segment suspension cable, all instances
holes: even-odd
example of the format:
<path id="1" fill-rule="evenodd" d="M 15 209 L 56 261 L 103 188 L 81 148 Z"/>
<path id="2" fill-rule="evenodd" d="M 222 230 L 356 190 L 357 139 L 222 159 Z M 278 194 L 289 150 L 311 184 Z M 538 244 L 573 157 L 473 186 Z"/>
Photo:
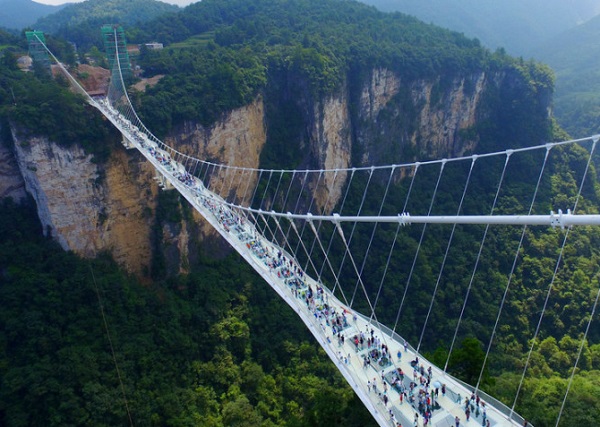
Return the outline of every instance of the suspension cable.
<path id="1" fill-rule="evenodd" d="M 533 337 L 521 378 L 511 410 L 511 417 L 514 412 L 514 409 L 521 390 L 534 348 L 541 326 L 553 287 L 561 262 L 563 257 L 564 251 L 571 229 L 567 227 L 564 237 L 549 286 L 546 295 L 541 314 Z M 595 148 L 597 142 L 597 138 L 593 143 L 583 177 L 582 178 L 574 204 L 573 211 L 576 210 L 583 188 Z"/>
<path id="2" fill-rule="evenodd" d="M 416 251 L 414 256 L 409 274 L 406 283 L 401 301 L 398 310 L 396 318 L 396 323 L 394 326 L 394 330 L 395 330 L 400 317 L 401 312 L 407 295 L 414 271 L 426 230 L 428 224 L 424 223 Z M 440 165 L 440 169 L 437 180 L 432 197 L 430 203 L 427 216 L 430 215 L 432 210 L 439 186 L 444 170 L 446 163 L 442 162 Z"/>
<path id="3" fill-rule="evenodd" d="M 375 235 L 378 223 L 374 223 L 373 228 L 367 249 L 364 256 L 359 275 L 359 277 L 363 277 L 363 272 L 367 262 L 368 256 L 370 252 Z M 378 214 L 376 215 L 380 216 L 383 210 L 383 207 L 387 197 L 391 182 L 392 182 L 395 168 L 391 168 L 389 176 L 386 186 L 382 200 L 379 207 Z M 376 308 L 381 292 L 383 285 L 383 281 L 381 281 L 376 296 L 374 303 L 374 309 Z M 395 243 L 395 239 L 391 242 L 392 248 Z M 397 227 L 396 233 L 398 233 L 399 227 Z"/>
<path id="4" fill-rule="evenodd" d="M 446 263 L 455 232 L 457 224 L 453 224 L 451 232 L 448 241 L 445 253 L 442 262 L 436 283 L 434 287 L 427 314 L 422 328 L 421 333 L 416 350 L 418 354 L 425 334 L 426 329 L 433 307 L 438 288 L 442 278 L 443 273 Z M 456 216 L 459 216 L 462 209 L 463 203 L 469 186 L 472 173 L 477 157 L 473 157 L 466 180 L 457 210 Z"/>
<path id="5" fill-rule="evenodd" d="M 90 261 L 89 266 L 101 314 L 103 323 L 112 357 L 115 367 L 119 383 L 130 426 L 134 425 L 125 389 L 116 355 L 113 344 L 107 320 L 105 315 L 104 306 L 100 294 L 99 289 L 91 262 Z"/>

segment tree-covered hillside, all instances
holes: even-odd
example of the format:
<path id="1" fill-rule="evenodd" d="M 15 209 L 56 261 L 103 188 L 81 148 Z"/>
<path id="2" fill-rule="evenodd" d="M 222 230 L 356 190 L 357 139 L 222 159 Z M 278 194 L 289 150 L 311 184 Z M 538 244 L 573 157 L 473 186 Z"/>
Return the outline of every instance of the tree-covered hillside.
<path id="1" fill-rule="evenodd" d="M 321 97 L 332 95 L 343 88 L 356 92 L 364 85 L 375 67 L 390 69 L 406 82 L 421 80 L 438 81 L 436 89 L 440 95 L 451 86 L 452 79 L 477 73 L 506 76 L 513 82 L 496 94 L 489 90 L 490 103 L 501 117 L 492 119 L 497 125 L 500 121 L 521 127 L 521 133 L 509 127 L 498 126 L 496 131 L 508 134 L 516 146 L 549 139 L 547 107 L 553 89 L 552 72 L 540 64 L 515 60 L 500 52 L 492 54 L 476 41 L 457 33 L 426 24 L 403 14 L 387 14 L 354 1 L 334 0 L 323 1 L 305 0 L 290 2 L 261 0 L 231 1 L 206 0 L 192 5 L 174 19 L 161 18 L 145 26 L 135 36 L 170 43 L 163 51 L 143 51 L 139 62 L 147 76 L 165 74 L 158 84 L 140 96 L 138 107 L 142 115 L 158 135 L 164 135 L 176 124 L 191 120 L 207 125 L 213 123 L 224 112 L 247 104 L 259 94 L 267 98 L 267 105 L 272 105 L 274 98 L 285 96 L 289 101 L 286 106 L 300 112 Z M 276 128 L 269 135 L 285 134 L 288 129 Z M 407 90 L 397 98 L 399 103 L 410 96 Z M 274 156 L 287 157 L 280 148 Z M 489 141 L 500 138 L 497 134 L 487 136 Z M 281 101 L 272 111 L 282 111 Z M 511 97 L 518 97 L 518 102 L 511 104 Z"/>
<path id="2" fill-rule="evenodd" d="M 598 94 L 600 90 L 598 72 L 600 29 L 600 3 L 590 0 L 567 1 L 560 0 L 548 1 L 526 0 L 503 1 L 475 0 L 363 0 L 368 4 L 374 5 L 382 10 L 403 12 L 428 22 L 457 31 L 478 39 L 487 47 L 505 49 L 512 55 L 531 57 L 549 64 L 556 73 L 556 95 L 554 100 L 555 114 L 561 126 L 573 136 L 582 137 L 600 132 Z"/>
<path id="3" fill-rule="evenodd" d="M 32 0 L 0 0 L 0 28 L 20 30 L 33 24 L 40 18 L 54 13 L 59 11 L 66 6 L 62 5 L 56 6 L 38 3 Z"/>
<path id="4" fill-rule="evenodd" d="M 558 36 L 544 45 L 536 52 L 536 56 L 547 63 L 555 70 L 557 77 L 555 101 L 555 114 L 560 124 L 574 137 L 580 137 L 600 133 L 600 60 L 600 15 L 588 22 Z"/>
<path id="5" fill-rule="evenodd" d="M 381 10 L 402 12 L 414 16 L 423 21 L 464 33 L 469 36 L 478 38 L 486 46 L 493 49 L 504 48 L 512 55 L 533 56 L 539 59 L 535 50 L 538 46 L 561 33 L 590 19 L 600 13 L 600 4 L 593 0 L 577 0 L 573 1 L 555 0 L 507 0 L 501 1 L 487 0 L 361 0 L 365 3 L 376 6 Z"/>
<path id="6" fill-rule="evenodd" d="M 40 19 L 34 24 L 35 29 L 43 31 L 76 43 L 78 48 L 87 51 L 92 45 L 102 49 L 102 41 L 99 30 L 102 25 L 109 23 L 116 23 L 126 26 L 135 26 L 160 16 L 173 14 L 180 10 L 177 6 L 154 0 L 88 0 L 84 2 L 69 4 L 58 12 Z"/>
<path id="7" fill-rule="evenodd" d="M 93 108 L 86 104 L 82 97 L 68 90 L 68 84 L 63 78 L 51 79 L 47 70 L 36 68 L 33 73 L 26 73 L 18 68 L 16 57 L 23 53 L 24 46 L 14 44 L 22 41 L 0 31 L 0 41 L 5 40 L 9 44 L 0 54 L 0 119 L 4 125 L 1 131 L 8 133 L 7 119 L 16 125 L 17 131 L 28 135 L 39 136 L 43 135 L 62 145 L 67 146 L 77 143 L 84 147 L 89 152 L 97 155 L 98 160 L 106 159 L 109 151 L 108 141 L 114 137 L 114 130 L 106 126 Z M 63 41 L 50 38 L 47 42 L 51 49 L 57 52 L 71 52 L 69 44 Z M 13 139 L 7 136 L 7 142 Z"/>
<path id="8" fill-rule="evenodd" d="M 175 277 L 145 286 L 124 274 L 107 255 L 94 260 L 84 260 L 62 251 L 57 244 L 43 237 L 32 205 L 20 207 L 6 200 L 0 203 L 0 404 L 0 424 L 4 426 L 109 426 L 124 425 L 169 426 L 366 426 L 374 424 L 369 414 L 292 312 L 250 268 L 234 257 L 218 263 L 207 261 L 185 277 Z"/>
<path id="9" fill-rule="evenodd" d="M 118 269 L 108 255 L 84 261 L 42 237 L 32 206 L 18 207 L 5 200 L 0 209 L 0 425 L 150 425 L 263 426 L 368 425 L 372 420 L 295 316 L 235 255 L 223 261 L 203 259 L 186 276 L 168 275 L 157 253 L 152 269 L 161 273 L 141 284 Z M 296 167 L 301 149 L 289 142 L 289 136 L 306 125 L 300 103 L 330 96 L 344 85 L 358 87 L 372 67 L 385 67 L 397 72 L 402 81 L 434 79 L 440 97 L 453 77 L 481 71 L 510 80 L 486 94 L 481 121 L 468 131 L 480 134 L 483 149 L 530 145 L 563 136 L 553 125 L 547 109 L 553 88 L 552 73 L 540 64 L 486 51 L 478 42 L 400 14 L 386 14 L 356 2 L 333 0 L 204 0 L 180 12 L 128 30 L 132 41 L 155 40 L 169 44 L 163 51 L 142 51 L 139 62 L 148 75 L 166 74 L 154 88 L 132 94 L 145 122 L 162 137 L 186 119 L 209 125 L 232 108 L 242 106 L 259 96 L 267 100 L 269 139 L 262 164 Z M 561 426 L 600 425 L 600 338 L 597 318 L 592 324 L 587 342 L 580 341 L 597 290 L 600 259 L 600 231 L 593 228 L 573 229 L 537 342 L 530 341 L 565 230 L 527 229 L 506 309 L 481 387 L 511 405 L 530 344 L 534 344 L 531 362 L 516 409 L 537 426 L 554 425 L 580 344 L 583 351 Z M 109 126 L 59 79 L 54 81 L 42 72 L 24 73 L 17 69 L 12 47 L 0 59 L 0 136 L 5 144 L 13 143 L 8 122 L 28 134 L 45 135 L 62 144 L 82 143 L 101 163 L 115 143 Z M 493 228 L 482 260 L 455 352 L 449 363 L 450 372 L 467 381 L 476 380 L 521 230 Z M 444 363 L 461 301 L 455 297 L 466 292 L 483 227 L 458 227 L 432 318 L 436 333 L 427 335 L 422 348 L 434 362 Z M 418 341 L 450 229 L 430 227 L 399 329 L 411 342 Z M 553 148 L 535 213 L 572 205 L 587 158 L 585 148 Z M 421 229 L 413 226 L 399 238 L 380 308 L 381 320 L 393 324 Z M 527 206 L 539 161 L 533 155 L 517 161 L 507 178 L 497 210 L 512 214 Z M 469 213 L 487 211 L 495 189 L 490 178 L 502 165 L 490 164 L 489 173 L 473 181 L 474 192 L 464 204 Z M 436 209 L 454 212 L 467 169 L 449 166 Z M 181 220 L 183 200 L 174 191 L 157 199 L 156 231 Z M 374 297 L 382 267 L 387 262 L 387 247 L 374 245 L 364 281 L 368 292 Z M 592 164 L 578 209 L 591 213 L 598 212 L 600 193 L 596 169 Z M 377 198 L 386 191 L 383 179 L 373 179 L 363 214 L 378 214 Z M 352 244 L 357 253 L 365 253 L 372 232 L 368 226 L 358 226 Z M 431 171 L 421 173 L 414 192 L 431 190 L 437 174 Z M 363 204 L 360 183 L 349 188 L 347 206 Z M 383 207 L 397 213 L 404 193 L 398 188 Z M 395 240 L 393 228 L 381 226 L 375 235 L 378 242 Z M 415 211 L 426 211 L 428 200 L 419 197 L 413 201 Z M 344 257 L 344 252 L 331 253 L 332 259 Z M 344 278 L 354 274 L 348 263 Z"/>

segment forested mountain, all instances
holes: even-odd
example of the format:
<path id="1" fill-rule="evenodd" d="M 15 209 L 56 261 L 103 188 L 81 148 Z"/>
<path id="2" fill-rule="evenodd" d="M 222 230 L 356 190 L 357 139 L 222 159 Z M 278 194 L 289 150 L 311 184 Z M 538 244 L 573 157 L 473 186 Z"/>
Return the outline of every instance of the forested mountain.
<path id="1" fill-rule="evenodd" d="M 154 0 L 88 0 L 84 2 L 69 4 L 59 12 L 42 18 L 35 22 L 35 28 L 76 43 L 80 49 L 88 50 L 93 44 L 101 48 L 102 43 L 98 28 L 107 23 L 117 23 L 129 27 L 151 20 L 161 15 L 174 13 L 180 10 L 177 6 Z"/>
<path id="2" fill-rule="evenodd" d="M 510 54 L 531 57 L 549 64 L 556 72 L 555 114 L 559 122 L 570 134 L 581 137 L 599 132 L 598 109 L 598 57 L 600 25 L 600 3 L 592 0 L 562 1 L 515 0 L 498 2 L 491 0 L 365 0 L 365 3 L 374 5 L 382 10 L 408 13 L 424 21 L 462 32 L 477 39 L 490 48 L 505 48 Z"/>
<path id="3" fill-rule="evenodd" d="M 32 25 L 40 18 L 54 13 L 64 8 L 64 5 L 56 6 L 43 4 L 30 0 L 0 0 L 0 27 L 11 29 L 21 29 Z"/>
<path id="4" fill-rule="evenodd" d="M 501 1 L 487 0 L 362 0 L 385 11 L 398 11 L 412 15 L 424 21 L 457 31 L 462 32 L 468 36 L 478 38 L 484 45 L 493 49 L 504 48 L 511 54 L 539 58 L 536 54 L 537 47 L 555 36 L 588 20 L 600 13 L 600 4 L 594 0 L 577 0 L 573 1 L 555 0 L 507 0 Z"/>
<path id="5" fill-rule="evenodd" d="M 547 63 L 555 70 L 557 78 L 555 101 L 555 114 L 561 125 L 571 134 L 578 137 L 600 133 L 600 16 L 593 19 L 554 38 L 541 47 L 535 56 Z"/>
<path id="6" fill-rule="evenodd" d="M 520 80 L 527 75 L 540 84 L 522 89 L 530 94 L 514 110 L 491 113 L 509 115 L 511 121 L 527 116 L 527 133 L 511 135 L 516 146 L 547 138 L 551 127 L 547 120 L 547 101 L 551 98 L 552 78 L 550 71 L 539 63 L 516 61 L 502 53 L 492 54 L 477 42 L 460 34 L 422 23 L 416 19 L 402 14 L 386 14 L 352 1 L 318 3 L 310 0 L 288 3 L 257 0 L 252 2 L 229 1 L 226 9 L 219 1 L 205 1 L 191 5 L 176 19 L 172 17 L 160 18 L 144 27 L 136 36 L 172 44 L 168 49 L 143 53 L 139 61 L 147 76 L 165 73 L 168 77 L 142 96 L 140 112 L 158 127 L 152 130 L 163 136 L 173 125 L 182 124 L 186 119 L 200 120 L 204 125 L 213 122 L 222 112 L 245 105 L 258 94 L 263 92 L 277 96 L 279 87 L 297 87 L 299 97 L 294 100 L 298 114 L 320 97 L 348 90 L 352 99 L 369 78 L 373 69 L 390 70 L 413 84 L 425 80 L 434 85 L 432 101 L 437 103 L 436 108 L 450 108 L 447 97 L 462 76 L 469 75 L 472 80 L 460 89 L 468 91 L 470 96 L 479 97 L 474 80 L 507 70 L 506 78 Z M 372 129 L 378 134 L 370 139 L 379 139 L 384 132 L 390 137 L 398 132 L 396 139 L 401 147 L 417 137 L 415 128 L 397 122 L 397 129 Z M 399 111 L 389 113 L 414 117 L 418 108 L 416 100 L 408 101 L 411 105 L 403 105 L 402 96 L 392 98 Z M 438 143 L 459 152 L 467 140 L 452 134 L 448 140 Z M 267 141 L 268 149 L 276 151 L 280 162 L 287 157 L 283 148 L 273 146 Z M 482 139 L 491 144 L 505 130 L 498 128 L 499 133 Z M 399 88 L 407 96 L 412 89 L 406 85 Z M 514 96 L 500 89 L 499 93 L 490 96 Z M 279 102 L 286 102 L 291 95 L 284 92 Z M 273 129 L 273 133 L 289 132 L 285 129 Z M 156 102 L 160 102 L 161 109 L 155 108 Z M 302 93 L 305 83 L 309 91 Z M 294 161 L 301 161 L 302 156 L 297 156 Z M 370 161 L 379 162 L 372 155 Z"/>
<path id="7" fill-rule="evenodd" d="M 123 150 L 113 128 L 68 88 L 63 78 L 52 79 L 41 70 L 23 74 L 9 48 L 0 58 L 0 194 L 21 194 L 22 206 L 4 200 L 0 208 L 0 425 L 110 425 L 130 423 L 122 395 L 126 396 L 134 425 L 280 426 L 369 425 L 371 419 L 290 310 L 278 301 L 274 293 L 219 243 L 176 192 L 159 192 L 151 171 L 134 150 Z M 542 64 L 488 51 L 474 40 L 397 13 L 388 15 L 356 2 L 340 0 L 204 0 L 183 10 L 126 30 L 134 43 L 153 39 L 167 45 L 162 51 L 143 50 L 134 61 L 154 83 L 144 90 L 131 88 L 131 97 L 148 127 L 179 150 L 199 157 L 253 167 L 345 167 L 408 161 L 537 144 L 564 136 L 549 117 L 553 87 L 552 72 Z M 600 259 L 600 230 L 574 228 L 552 293 L 516 410 L 537 426 L 554 425 L 597 287 Z M 548 277 L 552 274 L 564 230 L 528 229 L 524 235 L 525 246 L 482 387 L 510 405 L 517 388 Z M 481 367 L 486 339 L 502 292 L 517 231 L 494 231 L 479 268 L 465 323 L 448 370 L 471 382 Z M 433 361 L 445 362 L 457 307 L 456 294 L 464 293 L 469 281 L 468 260 L 476 257 L 482 229 L 457 229 L 454 252 L 447 258 L 447 279 L 440 291 L 432 319 L 436 333 L 427 335 L 423 347 Z M 561 426 L 600 425 L 600 330 L 595 320 L 586 341 Z M 557 156 L 548 162 L 536 213 L 572 203 L 578 191 L 575 175 L 587 167 L 584 148 L 556 148 Z M 416 284 L 398 330 L 412 342 L 420 333 L 418 322 L 426 314 L 447 229 L 434 228 L 423 243 L 423 269 L 415 273 Z M 420 229 L 415 227 L 398 239 L 381 308 L 381 319 L 392 323 L 410 266 L 408 251 L 418 245 Z M 538 169 L 533 158 L 524 158 L 506 180 L 498 207 L 503 213 L 517 212 L 532 189 L 527 178 Z M 455 204 L 466 169 L 449 172 L 438 207 L 446 211 Z M 583 212 L 598 212 L 600 189 L 593 164 L 579 206 Z M 494 194 L 493 184 L 485 177 L 472 183 L 475 195 L 465 208 L 478 213 Z M 388 255 L 376 244 L 364 273 L 367 292 L 378 292 L 373 282 Z M 369 243 L 370 229 L 358 226 L 353 245 L 364 248 Z M 345 203 L 353 207 L 363 203 L 361 189 L 350 186 Z M 403 196 L 399 190 L 389 197 L 386 208 L 397 209 Z M 390 242 L 394 234 L 380 226 L 375 241 Z M 123 394 L 107 338 L 109 332 L 123 383 Z M 385 182 L 374 178 L 370 195 L 383 194 Z M 429 173 L 415 187 L 432 188 L 436 176 Z M 375 200 L 367 196 L 364 211 L 376 214 Z M 83 81 L 91 77 L 84 70 L 71 70 Z M 415 200 L 415 209 L 424 211 L 427 200 Z M 66 52 L 68 43 L 54 39 Z M 36 202 L 27 201 L 25 187 Z"/>

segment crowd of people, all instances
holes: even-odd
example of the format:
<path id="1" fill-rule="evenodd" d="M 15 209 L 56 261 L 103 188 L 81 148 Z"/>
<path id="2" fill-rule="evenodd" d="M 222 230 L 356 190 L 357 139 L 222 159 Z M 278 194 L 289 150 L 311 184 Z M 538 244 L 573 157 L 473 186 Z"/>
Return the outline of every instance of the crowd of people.
<path id="1" fill-rule="evenodd" d="M 410 378 L 399 365 L 402 355 L 402 350 L 398 349 L 397 356 L 398 366 L 394 366 L 390 349 L 375 333 L 373 327 L 367 332 L 353 330 L 348 319 L 349 312 L 343 306 L 330 304 L 328 292 L 319 284 L 315 284 L 315 289 L 307 283 L 304 273 L 295 260 L 276 246 L 259 238 L 256 229 L 242 217 L 225 205 L 205 189 L 200 179 L 194 177 L 174 163 L 167 152 L 162 151 L 138 129 L 127 121 L 106 102 L 101 100 L 101 104 L 141 147 L 145 149 L 169 172 L 192 191 L 204 208 L 212 214 L 226 232 L 235 231 L 239 239 L 246 247 L 280 282 L 288 287 L 295 298 L 302 300 L 314 317 L 327 337 L 327 342 L 332 346 L 337 343 L 337 357 L 345 364 L 351 364 L 351 354 L 345 352 L 346 334 L 348 334 L 348 345 L 361 356 L 364 370 L 374 369 L 379 375 L 367 381 L 367 393 L 376 395 L 388 410 L 391 425 L 397 427 L 402 427 L 393 409 L 388 407 L 390 400 L 389 390 L 394 390 L 399 396 L 398 405 L 408 403 L 414 410 L 414 426 L 418 426 L 421 418 L 423 427 L 429 425 L 434 411 L 440 407 L 438 403 L 439 394 L 446 395 L 446 385 L 436 381 L 432 386 L 433 372 L 431 366 L 427 370 L 417 357 L 410 362 L 413 372 Z M 482 427 L 491 427 L 485 404 L 474 392 L 464 403 L 465 420 L 469 422 L 473 415 L 480 419 Z M 355 313 L 352 317 L 354 325 L 359 329 Z M 455 426 L 460 427 L 460 418 L 455 416 Z M 408 354 L 408 345 L 404 340 L 403 351 Z"/>

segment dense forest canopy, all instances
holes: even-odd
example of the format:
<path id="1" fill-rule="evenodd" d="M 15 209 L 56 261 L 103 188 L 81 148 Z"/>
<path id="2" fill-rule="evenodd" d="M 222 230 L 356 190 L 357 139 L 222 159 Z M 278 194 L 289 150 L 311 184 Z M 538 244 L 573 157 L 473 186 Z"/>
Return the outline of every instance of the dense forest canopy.
<path id="1" fill-rule="evenodd" d="M 75 43 L 77 47 L 82 53 L 88 51 L 93 45 L 102 50 L 102 40 L 99 29 L 103 25 L 109 23 L 117 23 L 129 27 L 134 27 L 163 15 L 174 14 L 179 10 L 177 6 L 154 0 L 86 0 L 85 2 L 69 4 L 59 11 L 50 15 L 38 19 L 33 28 Z"/>
<path id="2" fill-rule="evenodd" d="M 491 150 L 501 146 L 509 138 L 514 147 L 551 139 L 547 107 L 553 88 L 553 74 L 548 68 L 536 62 L 512 59 L 502 51 L 492 53 L 480 46 L 479 42 L 454 32 L 444 30 L 399 13 L 387 14 L 362 4 L 350 1 L 231 1 L 226 4 L 217 0 L 195 3 L 175 17 L 159 19 L 132 33 L 132 40 L 155 40 L 172 43 L 160 52 L 142 49 L 139 62 L 146 76 L 165 75 L 155 86 L 132 98 L 141 117 L 156 135 L 165 136 L 172 129 L 187 120 L 209 125 L 232 109 L 246 105 L 258 96 L 264 97 L 269 118 L 268 141 L 260 161 L 266 167 L 315 167 L 285 141 L 303 126 L 297 122 L 300 112 L 317 99 L 338 93 L 345 88 L 356 90 L 364 85 L 375 67 L 389 69 L 408 82 L 420 79 L 439 80 L 435 88 L 441 94 L 450 87 L 454 77 L 481 73 L 509 77 L 515 81 L 501 92 L 488 92 L 488 105 L 494 105 L 495 116 L 475 130 L 486 145 L 479 150 Z M 406 118 L 416 114 L 414 106 L 404 105 Z M 392 161 L 403 161 L 397 152 Z"/>
<path id="3" fill-rule="evenodd" d="M 412 15 L 422 20 L 478 38 L 486 46 L 492 49 L 502 48 L 512 55 L 534 58 L 550 65 L 557 75 L 554 103 L 554 113 L 561 126 L 574 137 L 581 137 L 600 132 L 599 108 L 600 78 L 597 68 L 600 45 L 600 4 L 593 0 L 579 0 L 566 2 L 562 0 L 543 1 L 527 0 L 513 0 L 500 2 L 476 0 L 430 0 L 425 2 L 418 0 L 364 0 L 365 3 L 374 5 L 383 11 L 398 11 Z"/>
<path id="4" fill-rule="evenodd" d="M 22 51 L 22 47 L 13 45 L 4 50 L 0 59 L 0 117 L 4 120 L 9 119 L 19 126 L 18 131 L 34 136 L 47 136 L 57 143 L 68 146 L 78 142 L 89 152 L 96 155 L 98 161 L 106 159 L 109 153 L 109 147 L 106 142 L 115 137 L 115 130 L 107 127 L 101 118 L 81 97 L 68 90 L 68 82 L 60 76 L 55 79 L 51 78 L 49 71 L 35 66 L 35 73 L 25 73 L 18 68 L 16 58 Z M 49 39 L 47 44 L 59 50 L 67 50 L 68 44 L 59 40 Z M 5 34 L 7 41 L 16 39 Z M 3 126 L 2 131 L 9 132 L 8 126 Z M 13 139 L 7 136 L 6 140 L 10 141 Z"/>
<path id="5" fill-rule="evenodd" d="M 134 425 L 163 426 L 328 426 L 335 425 L 360 426 L 375 425 L 367 411 L 327 358 L 289 308 L 244 264 L 233 257 L 217 263 L 207 261 L 190 275 L 157 282 L 147 287 L 125 274 L 106 256 L 87 261 L 62 251 L 56 243 L 44 238 L 32 204 L 20 207 L 6 200 L 0 203 L 0 382 L 0 424 L 8 426 L 42 425 L 47 426 L 84 425 L 106 426 L 125 425 L 128 419 L 124 397 Z M 111 349 L 112 345 L 124 388 L 122 393 Z"/>
<path id="6" fill-rule="evenodd" d="M 293 314 L 279 302 L 273 292 L 233 256 L 221 262 L 206 259 L 186 276 L 170 276 L 158 267 L 154 282 L 144 287 L 118 269 L 108 255 L 85 262 L 42 237 L 32 206 L 18 207 L 6 200 L 0 207 L 0 408 L 1 425 L 116 425 L 128 420 L 99 308 L 103 306 L 135 424 L 154 425 L 288 425 L 368 425 L 371 419 Z M 246 104 L 265 91 L 274 74 L 289 73 L 309 83 L 308 97 L 325 96 L 338 90 L 344 79 L 358 79 L 372 66 L 390 67 L 406 79 L 489 70 L 515 73 L 518 83 L 487 101 L 499 103 L 497 123 L 482 130 L 491 147 L 509 139 L 519 146 L 559 136 L 547 114 L 545 102 L 552 92 L 552 72 L 538 63 L 512 59 L 502 52 L 490 53 L 475 41 L 400 14 L 385 14 L 351 1 L 204 0 L 180 12 L 129 30 L 133 41 L 157 40 L 171 44 L 161 52 L 142 51 L 140 63 L 148 74 L 167 74 L 156 87 L 134 97 L 144 119 L 162 136 L 184 120 L 194 119 L 208 125 L 229 110 Z M 555 287 L 517 409 L 535 425 L 551 425 L 556 418 L 598 284 L 600 231 L 590 228 L 574 230 Z M 0 116 L 3 141 L 12 141 L 5 123 L 10 120 L 33 134 L 47 136 L 65 145 L 78 140 L 102 162 L 115 139 L 111 129 L 60 81 L 52 80 L 40 70 L 25 74 L 17 69 L 13 47 L 4 49 L 0 64 Z M 531 229 L 525 235 L 527 246 L 488 369 L 484 389 L 511 405 L 535 325 L 531 307 L 540 306 L 564 231 Z M 469 316 L 450 364 L 451 372 L 471 383 L 479 373 L 484 345 L 502 288 L 518 232 L 494 229 L 494 241 L 487 249 L 477 275 L 491 286 L 474 288 Z M 457 231 L 455 252 L 450 255 L 448 283 L 436 303 L 449 310 L 436 310 L 433 321 L 439 332 L 427 339 L 424 347 L 431 359 L 443 364 L 453 326 L 447 314 L 458 309 L 454 294 L 463 292 L 468 276 L 464 266 L 472 262 L 482 230 L 465 228 Z M 600 335 L 596 318 L 589 334 L 561 426 L 600 425 Z M 553 204 L 571 204 L 578 190 L 575 176 L 585 168 L 585 149 L 558 149 L 541 190 Z M 431 234 L 422 258 L 429 261 L 417 279 L 421 285 L 401 324 L 402 333 L 412 341 L 421 333 L 416 325 L 426 309 L 443 245 Z M 406 281 L 408 249 L 415 247 L 420 229 L 408 230 L 393 265 L 381 320 L 394 322 L 394 300 Z M 500 210 L 513 213 L 531 191 L 523 178 L 530 176 L 534 163 L 523 160 L 511 175 Z M 588 213 L 598 212 L 600 191 L 593 166 L 579 208 Z M 181 219 L 182 201 L 174 194 L 159 198 L 165 217 L 157 217 L 157 227 Z M 477 212 L 492 193 L 484 180 L 473 184 L 481 196 L 468 206 Z M 453 185 L 464 171 L 452 171 L 443 205 L 453 203 Z M 366 247 L 371 230 L 360 226 L 354 245 Z M 349 205 L 361 203 L 359 187 L 348 198 Z M 392 235 L 383 226 L 377 238 L 388 242 Z M 431 186 L 433 175 L 425 175 L 419 186 Z M 375 262 L 364 274 L 378 277 Z M 376 181 L 373 194 L 382 194 L 382 184 Z M 385 252 L 375 250 L 373 257 L 385 258 Z M 368 210 L 376 210 L 376 204 L 367 199 Z M 388 205 L 397 205 L 400 199 L 389 198 Z M 535 207 L 545 214 L 552 206 Z M 18 42 L 0 33 L 10 45 Z"/>

